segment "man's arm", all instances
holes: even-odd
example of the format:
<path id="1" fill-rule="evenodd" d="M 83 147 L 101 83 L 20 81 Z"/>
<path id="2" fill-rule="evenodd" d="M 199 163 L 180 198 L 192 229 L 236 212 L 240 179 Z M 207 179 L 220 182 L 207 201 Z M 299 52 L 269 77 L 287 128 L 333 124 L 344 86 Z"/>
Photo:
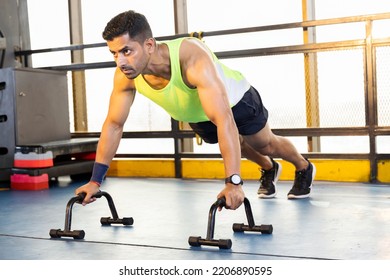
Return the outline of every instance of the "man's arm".
<path id="1" fill-rule="evenodd" d="M 133 81 L 126 78 L 117 67 L 114 78 L 114 87 L 111 95 L 108 113 L 102 128 L 97 150 L 96 159 L 97 162 L 109 165 L 115 155 L 121 139 L 123 131 L 123 127 L 128 115 L 135 96 L 135 90 L 133 87 Z"/>
<path id="2" fill-rule="evenodd" d="M 211 55 L 208 50 L 200 41 L 193 40 L 183 41 L 182 48 L 180 52 L 181 61 L 184 68 L 185 77 L 187 81 L 198 89 L 200 101 L 205 112 L 208 117 L 217 127 L 218 141 L 220 150 L 224 161 L 225 175 L 227 177 L 233 174 L 240 174 L 241 152 L 238 132 L 230 106 L 226 90 L 224 85 L 217 71 Z M 228 183 L 218 196 L 219 197 L 225 196 L 227 208 L 236 209 L 241 205 L 244 199 L 244 194 L 242 186 L 238 186 Z"/>
<path id="3" fill-rule="evenodd" d="M 97 148 L 95 164 L 97 163 L 103 166 L 109 166 L 112 160 L 115 155 L 121 139 L 123 131 L 123 127 L 128 115 L 135 96 L 134 82 L 126 78 L 117 67 L 114 77 L 114 87 L 110 99 L 108 113 L 103 125 Z M 95 201 L 92 196 L 98 192 L 99 188 L 99 183 L 91 181 L 75 190 L 75 194 L 85 192 L 86 194 L 83 205 Z"/>

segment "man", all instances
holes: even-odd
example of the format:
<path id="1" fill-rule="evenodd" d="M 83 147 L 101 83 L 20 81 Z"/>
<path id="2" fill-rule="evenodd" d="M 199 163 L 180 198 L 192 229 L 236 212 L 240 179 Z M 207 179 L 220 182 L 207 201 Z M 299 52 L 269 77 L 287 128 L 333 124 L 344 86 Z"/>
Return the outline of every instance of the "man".
<path id="1" fill-rule="evenodd" d="M 94 201 L 93 195 L 98 192 L 109 165 L 115 155 L 122 136 L 123 128 L 134 100 L 136 91 L 144 95 L 164 108 L 176 120 L 188 122 L 194 131 L 207 143 L 218 143 L 223 160 L 226 178 L 224 187 L 217 197 L 225 197 L 227 209 L 237 209 L 242 203 L 245 196 L 240 175 L 240 167 L 241 155 L 261 166 L 261 182 L 258 194 L 260 198 L 270 198 L 276 195 L 275 185 L 281 170 L 281 165 L 272 159 L 278 157 L 290 162 L 296 167 L 296 178 L 287 198 L 303 198 L 309 196 L 316 168 L 306 159 L 301 156 L 288 139 L 273 134 L 267 122 L 268 112 L 264 107 L 258 93 L 239 72 L 230 69 L 222 64 L 200 39 L 192 38 L 183 38 L 161 42 L 156 42 L 146 18 L 142 15 L 133 11 L 127 11 L 116 16 L 108 23 L 103 33 L 103 37 L 107 42 L 108 47 L 113 56 L 117 66 L 114 77 L 114 87 L 111 95 L 108 114 L 104 123 L 97 149 L 96 160 L 90 182 L 78 188 L 76 194 L 86 192 L 83 206 Z"/>

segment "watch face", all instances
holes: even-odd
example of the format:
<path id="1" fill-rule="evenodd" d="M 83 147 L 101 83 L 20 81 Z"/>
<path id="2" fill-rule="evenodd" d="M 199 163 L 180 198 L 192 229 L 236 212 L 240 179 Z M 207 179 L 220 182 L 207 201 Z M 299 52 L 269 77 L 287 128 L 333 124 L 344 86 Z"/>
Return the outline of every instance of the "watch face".
<path id="1" fill-rule="evenodd" d="M 232 183 L 235 184 L 240 184 L 241 180 L 240 176 L 235 174 L 235 176 L 234 174 L 231 178 Z"/>

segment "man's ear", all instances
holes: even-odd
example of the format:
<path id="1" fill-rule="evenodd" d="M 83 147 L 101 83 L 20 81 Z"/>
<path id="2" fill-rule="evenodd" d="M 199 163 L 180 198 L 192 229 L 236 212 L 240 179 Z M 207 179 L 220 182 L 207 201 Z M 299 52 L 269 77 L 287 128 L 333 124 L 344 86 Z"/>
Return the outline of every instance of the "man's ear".
<path id="1" fill-rule="evenodd" d="M 145 40 L 144 45 L 149 52 L 150 53 L 154 52 L 154 50 L 156 46 L 156 42 L 154 38 L 149 38 Z"/>

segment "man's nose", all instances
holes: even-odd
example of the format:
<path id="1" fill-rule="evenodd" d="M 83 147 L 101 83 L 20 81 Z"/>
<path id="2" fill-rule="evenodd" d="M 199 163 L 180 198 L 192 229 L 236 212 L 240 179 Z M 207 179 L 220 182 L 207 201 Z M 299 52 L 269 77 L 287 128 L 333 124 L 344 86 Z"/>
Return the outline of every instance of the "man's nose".
<path id="1" fill-rule="evenodd" d="M 124 55 L 120 54 L 119 54 L 116 60 L 117 67 L 121 67 L 125 65 L 126 65 L 127 61 Z"/>

